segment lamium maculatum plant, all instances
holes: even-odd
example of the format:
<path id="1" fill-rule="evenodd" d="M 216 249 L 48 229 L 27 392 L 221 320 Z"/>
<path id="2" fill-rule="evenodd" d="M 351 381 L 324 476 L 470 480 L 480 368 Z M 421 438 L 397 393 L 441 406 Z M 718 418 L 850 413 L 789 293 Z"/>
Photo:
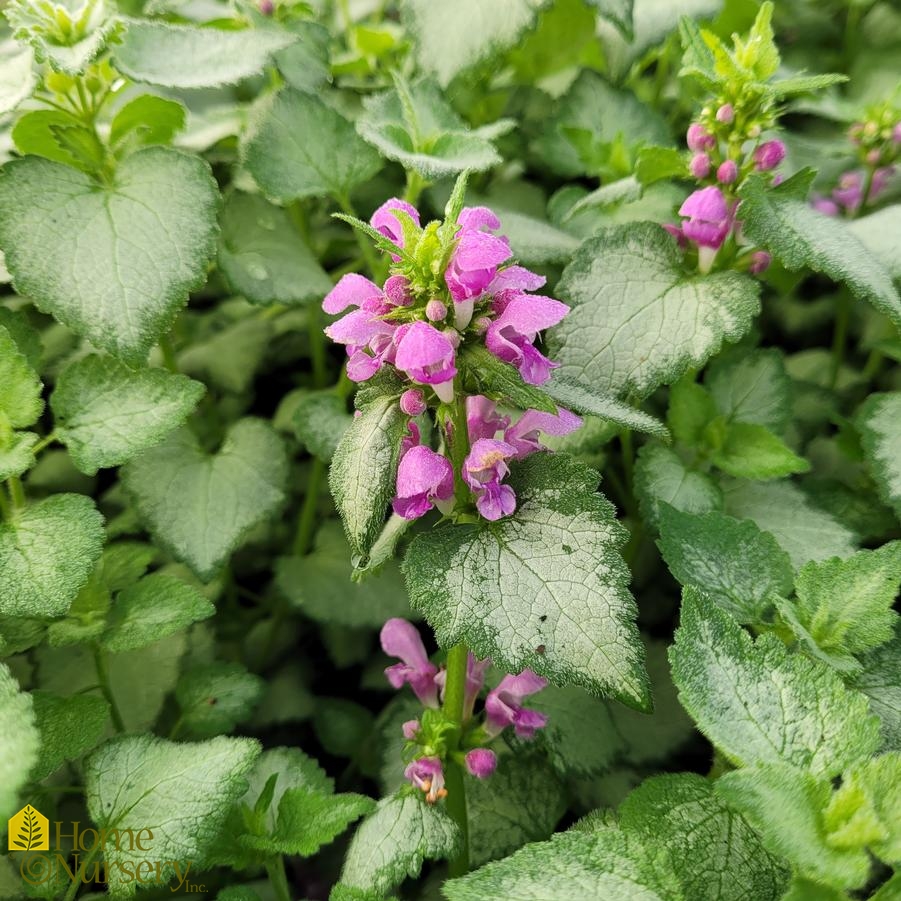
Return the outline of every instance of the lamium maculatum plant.
<path id="1" fill-rule="evenodd" d="M 8 0 L 0 19 L 0 901 L 201 896 L 224 901 L 498 900 L 895 901 L 901 897 L 901 258 L 900 15 L 894 0 L 455 0 L 205 0 Z"/>

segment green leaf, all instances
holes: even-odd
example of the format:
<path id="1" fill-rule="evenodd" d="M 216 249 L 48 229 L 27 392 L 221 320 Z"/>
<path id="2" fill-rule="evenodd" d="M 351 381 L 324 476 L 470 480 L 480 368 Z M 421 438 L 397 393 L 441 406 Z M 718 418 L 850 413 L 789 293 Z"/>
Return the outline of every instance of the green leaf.
<path id="1" fill-rule="evenodd" d="M 727 426 L 722 446 L 714 452 L 711 459 L 716 466 L 733 477 L 762 480 L 781 478 L 796 473 L 807 472 L 810 468 L 808 461 L 798 456 L 777 436 L 763 426 L 745 422 L 734 422 Z"/>
<path id="2" fill-rule="evenodd" d="M 9 444 L 5 447 L 0 447 L 0 483 L 12 477 L 20 476 L 34 465 L 35 461 L 33 450 L 39 439 L 37 434 L 30 432 L 15 433 L 11 436 Z"/>
<path id="3" fill-rule="evenodd" d="M 320 300 L 331 290 L 332 282 L 298 233 L 288 214 L 259 196 L 236 191 L 229 195 L 222 213 L 218 264 L 231 288 L 253 303 L 297 305 Z"/>
<path id="4" fill-rule="evenodd" d="M 249 718 L 264 692 L 265 684 L 262 678 L 249 672 L 241 664 L 221 663 L 213 663 L 189 669 L 179 681 L 175 695 L 182 712 L 182 722 L 191 733 L 204 737 L 232 731 L 237 724 Z"/>
<path id="5" fill-rule="evenodd" d="M 884 643 L 892 638 L 899 617 L 892 608 L 901 584 L 901 541 L 893 541 L 876 550 L 863 550 L 844 560 L 837 558 L 806 564 L 799 572 L 796 583 L 797 598 L 795 608 L 799 620 L 819 647 L 826 651 L 842 651 L 852 654 L 858 654 Z"/>
<path id="6" fill-rule="evenodd" d="M 705 375 L 705 385 L 713 397 L 717 410 L 731 422 L 757 424 L 781 436 L 792 417 L 791 381 L 786 372 L 782 354 L 775 349 L 758 350 L 726 354 L 714 361 Z"/>
<path id="7" fill-rule="evenodd" d="M 670 855 L 665 847 L 654 842 L 643 843 L 637 835 L 602 827 L 594 831 L 573 830 L 552 836 L 550 841 L 528 845 L 507 858 L 487 865 L 465 876 L 445 883 L 442 889 L 449 901 L 483 901 L 487 899 L 514 898 L 518 901 L 568 901 L 591 898 L 629 901 L 682 901 L 683 896 L 672 870 Z"/>
<path id="8" fill-rule="evenodd" d="M 565 407 L 577 413 L 596 416 L 621 426 L 668 440 L 669 433 L 666 427 L 652 416 L 627 404 L 611 395 L 598 392 L 591 386 L 565 377 L 555 376 L 541 389 Z"/>
<path id="9" fill-rule="evenodd" d="M 332 390 L 325 390 L 305 394 L 298 402 L 292 417 L 295 433 L 298 439 L 311 454 L 330 462 L 344 434 L 353 422 L 353 416 L 348 413 L 345 400 Z"/>
<path id="10" fill-rule="evenodd" d="M 689 447 L 700 447 L 707 444 L 707 426 L 718 417 L 717 407 L 709 391 L 695 382 L 692 374 L 689 373 L 670 387 L 667 415 L 667 422 L 677 441 Z"/>
<path id="11" fill-rule="evenodd" d="M 233 424 L 218 452 L 213 455 L 206 454 L 195 435 L 185 430 L 175 432 L 163 443 L 130 462 L 123 471 L 123 481 L 143 520 L 158 543 L 179 559 L 187 563 L 200 578 L 209 581 L 249 531 L 283 503 L 288 472 L 288 463 L 282 440 L 268 423 L 247 417 Z"/>
<path id="12" fill-rule="evenodd" d="M 154 147 L 138 151 L 119 165 L 113 185 L 101 187 L 86 174 L 54 162 L 34 157 L 10 161 L 0 172 L 0 244 L 17 291 L 32 298 L 38 307 L 102 348 L 130 363 L 140 363 L 186 301 L 188 293 L 202 284 L 215 249 L 217 190 L 208 165 L 202 159 L 167 148 Z M 59 228 L 56 213 L 65 219 L 65 228 Z"/>
<path id="13" fill-rule="evenodd" d="M 121 150 L 120 145 L 131 147 L 159 144 L 166 145 L 170 143 L 175 135 L 184 129 L 186 120 L 187 110 L 181 103 L 151 94 L 141 94 L 122 106 L 115 115 L 110 126 L 109 142 L 112 147 Z"/>
<path id="14" fill-rule="evenodd" d="M 295 37 L 295 42 L 274 55 L 275 63 L 288 85 L 298 90 L 315 94 L 320 91 L 324 83 L 331 80 L 331 71 L 329 63 L 329 48 L 331 37 L 328 29 L 319 23 L 307 20 L 292 20 L 284 23 Z"/>
<path id="15" fill-rule="evenodd" d="M 318 531 L 314 553 L 301 557 L 290 557 L 279 559 L 276 570 L 276 584 L 293 605 L 316 621 L 355 627 L 366 626 L 377 629 L 389 618 L 410 615 L 405 586 L 397 565 L 389 562 L 376 574 L 358 582 L 351 582 L 352 568 L 348 546 L 340 527 L 333 519 Z"/>
<path id="16" fill-rule="evenodd" d="M 859 849 L 836 848 L 827 841 L 822 814 L 830 799 L 831 787 L 829 781 L 790 766 L 771 764 L 724 774 L 717 782 L 716 790 L 728 804 L 741 812 L 758 833 L 765 847 L 773 854 L 788 860 L 798 875 L 839 888 L 859 887 L 864 881 L 870 868 L 866 853 Z"/>
<path id="17" fill-rule="evenodd" d="M 125 651 L 145 646 L 186 627 L 192 623 L 211 617 L 215 612 L 215 607 L 195 588 L 179 579 L 165 573 L 155 573 L 143 578 L 120 593 L 112 609 L 107 628 L 102 638 L 102 644 L 111 651 Z"/>
<path id="18" fill-rule="evenodd" d="M 685 153 L 675 149 L 666 147 L 648 146 L 641 149 L 638 154 L 635 169 L 635 178 L 645 187 L 659 181 L 684 177 L 687 169 Z"/>
<path id="19" fill-rule="evenodd" d="M 535 454 L 523 460 L 509 480 L 517 495 L 516 514 L 494 523 L 481 522 L 477 525 L 444 524 L 414 537 L 403 564 L 413 607 L 425 615 L 443 648 L 464 642 L 480 657 L 491 657 L 496 665 L 511 673 L 529 667 L 556 684 L 578 684 L 597 694 L 610 694 L 632 707 L 648 710 L 650 702 L 643 650 L 634 621 L 636 609 L 627 587 L 631 576 L 619 553 L 626 539 L 625 529 L 616 521 L 613 506 L 597 492 L 598 473 L 563 454 Z"/>
<path id="20" fill-rule="evenodd" d="M 806 267 L 825 274 L 835 281 L 845 283 L 855 295 L 870 302 L 897 325 L 901 327 L 901 301 L 890 274 L 878 259 L 865 248 L 848 226 L 813 209 L 798 193 L 794 178 L 777 188 L 767 187 L 761 179 L 751 178 L 746 181 L 740 192 L 742 199 L 741 212 L 744 232 L 750 240 L 771 252 L 776 259 L 791 271 Z"/>
<path id="21" fill-rule="evenodd" d="M 40 755 L 31 773 L 32 781 L 39 782 L 56 772 L 65 761 L 76 761 L 98 744 L 108 723 L 109 715 L 109 706 L 103 698 L 94 695 L 80 694 L 69 697 L 63 697 L 44 691 L 36 691 L 32 693 L 35 721 L 40 738 Z"/>
<path id="22" fill-rule="evenodd" d="M 463 350 L 459 357 L 459 362 L 464 370 L 464 376 L 473 379 L 475 392 L 494 397 L 517 409 L 533 409 L 556 414 L 558 407 L 545 390 L 525 383 L 515 367 L 499 359 L 484 347 L 477 344 L 472 344 Z"/>
<path id="23" fill-rule="evenodd" d="M 100 146 L 94 132 L 88 128 L 74 114 L 54 109 L 41 109 L 28 112 L 19 117 L 11 133 L 12 138 L 20 155 L 35 154 L 82 170 L 89 173 L 96 171 L 98 167 L 97 151 Z M 78 144 L 79 138 L 82 142 L 80 150 Z"/>
<path id="24" fill-rule="evenodd" d="M 755 641 L 730 617 L 693 588 L 684 589 L 681 623 L 670 651 L 674 679 L 680 690 L 680 699 L 701 730 L 730 761 L 743 766 L 784 763 L 809 770 L 813 775 L 832 776 L 874 751 L 878 743 L 878 720 L 870 715 L 865 697 L 846 688 L 838 676 L 824 664 L 788 651 L 780 640 L 768 633 Z"/>
<path id="25" fill-rule="evenodd" d="M 719 486 L 705 473 L 690 469 L 675 450 L 656 443 L 643 445 L 638 451 L 635 473 L 635 491 L 638 498 L 642 514 L 649 524 L 656 527 L 659 521 L 661 504 L 666 504 L 686 513 L 701 513 L 722 509 L 723 501 Z"/>
<path id="26" fill-rule="evenodd" d="M 4 326 L 0 325 L 0 413 L 13 428 L 23 428 L 33 424 L 38 418 L 43 410 L 42 383 L 10 333 Z"/>
<path id="27" fill-rule="evenodd" d="M 403 0 L 401 5 L 404 21 L 414 42 L 419 65 L 425 70 L 434 73 L 444 88 L 459 74 L 515 45 L 521 34 L 533 26 L 538 11 L 547 0 L 506 0 L 503 6 L 487 5 L 476 0 L 461 0 L 453 4 L 436 4 L 426 0 Z"/>
<path id="28" fill-rule="evenodd" d="M 850 222 L 849 228 L 868 250 L 872 254 L 878 259 L 896 281 L 901 277 L 901 203 L 897 203 Z"/>
<path id="29" fill-rule="evenodd" d="M 736 518 L 753 520 L 760 529 L 773 535 L 779 544 L 789 555 L 796 570 L 811 560 L 823 560 L 833 556 L 846 557 L 855 551 L 855 536 L 850 530 L 828 513 L 817 508 L 797 486 L 787 482 L 765 484 L 735 481 L 724 485 L 725 512 Z"/>
<path id="30" fill-rule="evenodd" d="M 848 81 L 848 77 L 842 74 L 832 73 L 813 75 L 799 75 L 771 82 L 767 85 L 768 91 L 776 98 L 781 99 L 807 93 L 816 92 L 830 86 Z"/>
<path id="31" fill-rule="evenodd" d="M 90 498 L 73 494 L 57 494 L 15 512 L 10 520 L 0 524 L 0 571 L 4 574 L 0 584 L 0 614 L 10 616 L 55 617 L 64 614 L 87 579 L 101 553 L 103 544 L 103 520 Z"/>
<path id="32" fill-rule="evenodd" d="M 631 92 L 615 88 L 598 73 L 584 69 L 566 93 L 556 104 L 551 119 L 541 122 L 541 135 L 534 143 L 534 150 L 555 174 L 570 178 L 590 174 L 571 140 L 567 137 L 566 132 L 580 131 L 595 144 L 602 146 L 620 141 L 631 147 L 642 144 L 667 145 L 671 140 L 669 130 L 664 120 L 649 107 L 641 103 Z M 616 115 L 610 115 L 610 111 L 616 109 Z"/>
<path id="33" fill-rule="evenodd" d="M 188 374 L 202 378 L 213 386 L 232 393 L 241 394 L 248 391 L 273 341 L 274 329 L 271 320 L 254 315 L 249 315 L 212 332 L 203 339 L 197 340 L 180 353 L 177 360 L 179 367 Z"/>
<path id="34" fill-rule="evenodd" d="M 304 197 L 330 195 L 341 199 L 356 186 L 370 179 L 383 166 L 380 157 L 357 133 L 352 124 L 339 113 L 316 97 L 289 89 L 283 89 L 263 109 L 244 151 L 244 160 L 246 167 L 267 196 L 283 204 Z"/>
<path id="35" fill-rule="evenodd" d="M 621 829 L 668 848 L 672 853 L 673 866 L 686 898 L 695 901 L 766 901 L 778 897 L 787 875 L 781 863 L 766 851 L 757 835 L 744 819 L 714 794 L 714 783 L 696 774 L 668 774 L 647 779 L 627 797 L 618 810 Z"/>
<path id="36" fill-rule="evenodd" d="M 361 412 L 348 427 L 333 455 L 329 478 L 329 482 L 336 505 L 340 513 L 352 552 L 356 556 L 365 557 L 381 532 L 389 502 L 394 495 L 401 440 L 407 430 L 407 416 L 400 410 L 396 394 L 386 394 L 375 398 L 362 406 Z"/>
<path id="37" fill-rule="evenodd" d="M 196 406 L 205 391 L 203 384 L 162 369 L 131 369 L 113 358 L 91 355 L 77 360 L 61 371 L 50 402 L 55 419 L 57 436 L 68 448 L 74 462 L 81 471 L 91 476 L 101 468 L 116 466 L 126 462 L 141 451 L 158 443 L 164 436 L 183 423 Z"/>
<path id="38" fill-rule="evenodd" d="M 850 684 L 868 696 L 872 712 L 879 716 L 881 723 L 882 744 L 885 749 L 901 750 L 901 667 L 897 667 L 901 652 L 901 629 L 896 625 L 894 636 L 891 641 L 872 650 L 861 657 L 862 670 L 852 678 Z"/>
<path id="39" fill-rule="evenodd" d="M 376 805 L 370 798 L 355 793 L 331 794 L 313 792 L 306 788 L 290 788 L 284 792 L 278 805 L 278 819 L 275 831 L 267 836 L 243 835 L 240 842 L 250 849 L 265 853 L 312 856 L 323 846 L 330 843 L 354 821 L 373 810 Z"/>
<path id="40" fill-rule="evenodd" d="M 785 894 L 781 897 L 780 901 L 851 901 L 850 896 L 841 890 L 828 887 L 820 883 L 813 882 L 799 877 L 794 877 Z M 871 895 L 869 901 L 877 901 L 877 895 Z M 883 899 L 883 901 L 890 901 L 890 899 Z"/>
<path id="41" fill-rule="evenodd" d="M 0 820 L 4 821 L 16 811 L 18 804 L 18 792 L 28 779 L 30 771 L 40 757 L 40 737 L 36 726 L 32 699 L 30 695 L 19 690 L 19 686 L 6 665 L 0 662 L 0 735 Z"/>
<path id="42" fill-rule="evenodd" d="M 135 881 L 126 881 L 118 864 L 137 866 L 144 860 L 160 863 L 163 880 L 179 877 L 178 866 L 183 876 L 188 860 L 196 872 L 214 852 L 220 831 L 231 806 L 246 788 L 245 776 L 260 753 L 259 743 L 251 739 L 218 737 L 206 742 L 177 744 L 149 735 L 134 735 L 115 738 L 103 745 L 88 758 L 85 764 L 85 785 L 90 817 L 100 829 L 151 830 L 154 838 L 145 845 L 146 851 L 109 841 L 103 849 L 109 869 L 109 889 L 114 898 L 135 894 Z"/>
<path id="43" fill-rule="evenodd" d="M 180 661 L 187 645 L 186 633 L 176 633 L 152 645 L 132 651 L 106 654 L 109 683 L 114 686 L 115 697 L 127 731 L 134 732 L 149 730 L 162 710 L 166 698 L 178 679 Z M 83 644 L 64 648 L 40 647 L 37 652 L 40 687 L 60 695 L 69 696 L 96 688 L 97 682 L 96 663 L 91 649 Z"/>
<path id="44" fill-rule="evenodd" d="M 480 133 L 471 131 L 444 98 L 437 84 L 427 79 L 420 79 L 408 85 L 399 83 L 395 90 L 373 96 L 364 101 L 364 111 L 357 123 L 358 132 L 387 158 L 399 162 L 407 169 L 412 169 L 428 180 L 467 171 L 482 171 L 498 164 L 501 160 L 490 141 Z"/>
<path id="45" fill-rule="evenodd" d="M 547 333 L 550 356 L 561 364 L 560 375 L 591 384 L 596 391 L 645 397 L 661 384 L 674 382 L 690 368 L 700 366 L 728 340 L 735 341 L 745 333 L 759 310 L 758 287 L 752 280 L 735 272 L 685 275 L 678 246 L 663 229 L 647 222 L 603 230 L 585 242 L 564 272 L 556 294 L 572 308 L 562 323 Z"/>
<path id="46" fill-rule="evenodd" d="M 12 40 L 7 39 L 0 43 L 0 116 L 11 112 L 24 100 L 31 95 L 35 80 L 33 72 L 34 54 L 31 47 L 22 45 Z"/>
<path id="47" fill-rule="evenodd" d="M 172 25 L 155 22 L 131 20 L 114 51 L 114 61 L 117 69 L 134 80 L 174 88 L 201 88 L 232 84 L 261 72 L 272 54 L 289 46 L 295 39 L 290 32 L 273 29 L 228 30 L 211 27 L 202 28 L 191 25 Z"/>
<path id="48" fill-rule="evenodd" d="M 897 516 L 901 520 L 901 392 L 871 394 L 857 412 L 856 423 L 860 434 L 865 460 L 877 486 L 881 499 L 894 509 Z"/>
<path id="49" fill-rule="evenodd" d="M 542 841 L 550 837 L 567 807 L 565 787 L 543 756 L 522 751 L 500 756 L 497 769 L 490 779 L 469 781 L 466 787 L 471 863 L 473 869 L 488 861 L 505 857 L 529 842 Z"/>
<path id="50" fill-rule="evenodd" d="M 368 892 L 380 898 L 387 894 L 406 878 L 418 876 L 425 860 L 446 859 L 458 854 L 462 839 L 458 827 L 440 805 L 428 805 L 420 794 L 404 790 L 397 794 L 379 801 L 375 811 L 366 818 L 356 831 L 346 854 L 339 885 Z"/>
<path id="51" fill-rule="evenodd" d="M 697 514 L 685 513 L 663 503 L 660 507 L 660 538 L 657 543 L 671 573 L 684 586 L 695 585 L 740 622 L 747 623 L 761 622 L 772 605 L 771 596 L 775 594 L 789 596 L 793 586 L 793 573 L 789 557 L 779 546 L 773 536 L 760 530 L 751 520 L 739 520 L 716 511 Z"/>

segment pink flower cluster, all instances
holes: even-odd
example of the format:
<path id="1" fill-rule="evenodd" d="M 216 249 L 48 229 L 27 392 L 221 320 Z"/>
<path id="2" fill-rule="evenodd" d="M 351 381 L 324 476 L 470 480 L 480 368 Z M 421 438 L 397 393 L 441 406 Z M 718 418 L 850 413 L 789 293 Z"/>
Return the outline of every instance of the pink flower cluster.
<path id="1" fill-rule="evenodd" d="M 517 368 L 524 383 L 542 386 L 556 367 L 535 345 L 540 332 L 560 322 L 569 308 L 556 299 L 532 293 L 544 286 L 545 278 L 513 263 L 509 241 L 495 233 L 501 224 L 495 214 L 485 207 L 462 208 L 453 233 L 434 222 L 422 228 L 418 210 L 395 197 L 381 206 L 370 219 L 371 226 L 392 243 L 390 274 L 381 288 L 364 276 L 346 274 L 324 300 L 322 309 L 331 314 L 345 314 L 324 330 L 333 341 L 346 345 L 348 377 L 363 382 L 388 365 L 412 383 L 399 398 L 400 409 L 410 418 L 457 400 L 458 353 L 465 343 L 482 343 L 494 357 Z M 515 511 L 516 499 L 513 489 L 503 483 L 512 460 L 542 448 L 538 432 L 561 436 L 582 425 L 578 416 L 560 408 L 555 415 L 527 409 L 515 424 L 498 412 L 489 397 L 477 396 L 466 398 L 468 452 L 457 476 L 470 491 L 477 510 L 485 519 L 496 520 Z M 412 419 L 401 448 L 393 510 L 406 519 L 417 519 L 436 507 L 446 514 L 454 508 L 455 476 L 449 457 L 422 443 L 419 429 Z M 439 416 L 446 444 L 455 440 L 450 415 Z"/>
<path id="2" fill-rule="evenodd" d="M 714 132 L 697 122 L 690 124 L 686 137 L 687 146 L 693 153 L 688 166 L 690 175 L 702 182 L 707 181 L 711 183 L 693 192 L 680 207 L 679 214 L 683 219 L 679 225 L 663 225 L 677 240 L 682 248 L 694 247 L 697 251 L 700 271 L 709 271 L 719 251 L 730 236 L 735 239 L 736 248 L 743 252 L 745 243 L 737 216 L 739 202 L 732 192 L 733 187 L 751 172 L 770 172 L 780 165 L 785 156 L 785 145 L 777 139 L 755 144 L 749 151 L 734 152 L 735 142 L 729 140 L 736 116 L 733 106 L 727 103 L 720 106 L 713 117 Z M 758 274 L 769 266 L 771 258 L 768 253 L 747 248 L 746 265 L 751 274 Z M 748 137 L 754 141 L 759 137 L 759 130 L 749 132 Z M 776 185 L 781 179 L 778 175 L 772 179 Z"/>
<path id="3" fill-rule="evenodd" d="M 327 336 L 347 347 L 349 378 L 363 382 L 388 363 L 416 384 L 430 387 L 443 402 L 452 400 L 456 352 L 464 340 L 478 336 L 496 357 L 517 367 L 526 382 L 537 386 L 547 381 L 555 365 L 533 346 L 539 332 L 558 323 L 568 311 L 568 306 L 550 297 L 525 293 L 542 287 L 546 279 L 520 266 L 508 265 L 513 255 L 507 239 L 491 233 L 501 226 L 495 214 L 485 207 L 463 208 L 454 246 L 443 273 L 443 284 L 421 283 L 397 255 L 393 255 L 394 269 L 381 288 L 361 275 L 346 274 L 324 300 L 322 309 L 331 314 L 343 313 L 349 306 L 357 308 L 325 329 Z M 395 197 L 381 206 L 373 215 L 369 223 L 401 249 L 406 249 L 404 223 L 397 215 L 401 212 L 421 233 L 419 211 Z"/>
<path id="4" fill-rule="evenodd" d="M 528 669 L 517 675 L 507 675 L 487 694 L 484 705 L 484 722 L 478 725 L 472 723 L 475 704 L 483 688 L 489 660 L 479 660 L 470 652 L 468 656 L 464 700 L 463 721 L 466 732 L 478 745 L 467 750 L 463 758 L 467 772 L 479 779 L 489 778 L 498 764 L 495 752 L 483 746 L 511 727 L 518 738 L 529 739 L 548 722 L 546 715 L 523 706 L 523 700 L 547 687 L 547 681 Z M 443 699 L 446 672 L 431 662 L 417 629 L 405 619 L 393 618 L 386 622 L 380 633 L 381 647 L 387 655 L 399 658 L 401 662 L 388 667 L 384 672 L 391 685 L 397 690 L 408 684 L 425 707 L 437 709 Z M 429 803 L 433 803 L 447 795 L 444 785 L 444 760 L 429 743 L 419 720 L 409 720 L 402 727 L 404 737 L 425 752 L 410 761 L 404 776 L 415 786 L 424 792 Z"/>
<path id="5" fill-rule="evenodd" d="M 828 197 L 817 195 L 812 200 L 813 207 L 828 216 L 855 216 L 866 204 L 871 203 L 884 191 L 895 172 L 895 167 L 891 165 L 878 168 L 872 173 L 869 188 L 866 187 L 866 175 L 860 171 L 845 172 L 840 178 L 837 186 Z M 863 197 L 866 190 L 867 196 Z"/>
<path id="6" fill-rule="evenodd" d="M 502 483 L 509 471 L 508 462 L 545 448 L 539 441 L 539 433 L 561 436 L 581 427 L 582 419 L 561 407 L 556 414 L 527 409 L 512 426 L 510 416 L 501 416 L 492 400 L 477 394 L 466 399 L 467 425 L 470 450 L 463 463 L 462 478 L 473 494 L 477 510 L 486 519 L 495 521 L 514 512 L 517 497 L 511 487 Z M 419 443 L 419 430 L 412 420 L 409 424 L 410 437 L 403 442 L 397 476 L 396 496 L 393 502 L 394 512 L 408 519 L 419 518 L 435 506 L 447 513 L 454 490 L 454 476 L 452 466 L 447 457 Z"/>

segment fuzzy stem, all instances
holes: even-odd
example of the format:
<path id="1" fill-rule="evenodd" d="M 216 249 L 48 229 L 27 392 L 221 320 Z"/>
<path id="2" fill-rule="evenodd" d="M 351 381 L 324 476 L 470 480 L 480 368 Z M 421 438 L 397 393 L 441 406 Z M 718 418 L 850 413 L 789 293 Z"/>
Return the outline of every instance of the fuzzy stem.
<path id="1" fill-rule="evenodd" d="M 445 781 L 448 793 L 446 802 L 447 812 L 458 825 L 461 831 L 463 839 L 461 851 L 450 863 L 450 873 L 452 877 L 463 875 L 469 870 L 469 834 L 464 772 L 460 764 L 449 758 L 446 763 Z M 444 713 L 454 722 L 458 741 L 462 730 L 464 711 L 468 650 L 464 644 L 459 644 L 450 649 L 447 654 L 444 702 Z"/>
<path id="2" fill-rule="evenodd" d="M 126 732 L 126 728 L 111 688 L 104 650 L 97 644 L 93 644 L 94 661 L 101 690 L 110 707 L 110 715 L 115 728 L 120 733 Z"/>
<path id="3" fill-rule="evenodd" d="M 170 335 L 167 334 L 160 337 L 159 346 L 165 368 L 174 374 L 179 372 L 174 346 Z"/>
<path id="4" fill-rule="evenodd" d="M 451 409 L 450 418 L 453 430 L 450 442 L 451 461 L 454 473 L 454 484 L 455 506 L 457 512 L 470 503 L 470 493 L 468 487 L 463 479 L 463 464 L 470 450 L 465 400 L 465 396 L 457 396 Z"/>
<path id="5" fill-rule="evenodd" d="M 312 462 L 309 472 L 304 501 L 299 518 L 293 546 L 293 552 L 295 556 L 304 556 L 311 550 L 313 537 L 315 533 L 317 512 L 320 490 L 325 478 L 326 470 L 326 464 L 317 456 Z"/>
<path id="6" fill-rule="evenodd" d="M 74 901 L 79 891 L 79 887 L 83 884 L 82 879 L 90 865 L 99 854 L 103 847 L 102 842 L 98 840 L 83 860 L 74 879 L 70 883 L 65 895 L 63 901 Z"/>
<path id="7" fill-rule="evenodd" d="M 426 184 L 426 181 L 415 170 L 408 170 L 406 174 L 406 185 L 404 197 L 405 201 L 415 207 Z"/>
<path id="8" fill-rule="evenodd" d="M 279 854 L 266 859 L 265 867 L 276 898 L 280 901 L 292 901 L 291 891 L 287 878 L 283 857 Z"/>
<path id="9" fill-rule="evenodd" d="M 11 477 L 8 482 L 10 497 L 12 504 L 13 510 L 22 509 L 26 504 L 25 493 L 21 481 L 18 477 Z"/>

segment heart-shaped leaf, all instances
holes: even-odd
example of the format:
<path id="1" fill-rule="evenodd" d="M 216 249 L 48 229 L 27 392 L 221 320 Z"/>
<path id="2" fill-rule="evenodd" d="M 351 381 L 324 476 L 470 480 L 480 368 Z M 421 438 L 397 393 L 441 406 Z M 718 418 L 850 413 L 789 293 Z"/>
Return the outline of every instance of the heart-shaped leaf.
<path id="1" fill-rule="evenodd" d="M 189 291 L 202 285 L 216 246 L 218 191 L 207 164 L 200 158 L 167 148 L 153 147 L 135 153 L 120 164 L 111 185 L 102 185 L 86 173 L 49 160 L 31 156 L 8 163 L 0 173 L 0 244 L 17 291 L 33 299 L 38 307 L 110 353 L 132 363 L 140 363 L 186 301 Z"/>
<path id="2" fill-rule="evenodd" d="M 140 515 L 156 541 L 189 566 L 202 579 L 209 581 L 246 534 L 283 502 L 288 469 L 286 453 L 280 437 L 266 422 L 254 419 L 242 419 L 231 428 L 217 454 L 206 454 L 195 435 L 185 429 L 175 432 L 163 443 L 130 462 L 123 470 L 124 485 L 134 500 Z"/>

